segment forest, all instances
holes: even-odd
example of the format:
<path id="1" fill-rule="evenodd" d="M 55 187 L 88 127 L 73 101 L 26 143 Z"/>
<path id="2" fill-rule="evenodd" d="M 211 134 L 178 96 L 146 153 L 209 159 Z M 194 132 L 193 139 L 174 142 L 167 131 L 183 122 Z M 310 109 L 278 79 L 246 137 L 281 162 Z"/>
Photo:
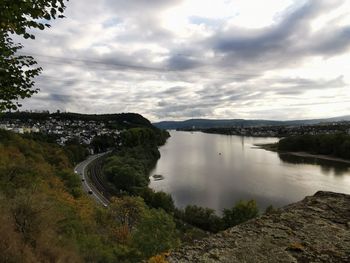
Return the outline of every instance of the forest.
<path id="1" fill-rule="evenodd" d="M 65 149 L 55 144 L 28 139 L 10 132 L 0 131 L 0 223 L 0 249 L 2 262 L 136 262 L 177 246 L 180 242 L 173 218 L 160 209 L 150 209 L 140 197 L 127 197 L 113 198 L 109 208 L 100 207 L 91 199 L 82 192 L 80 180 L 73 172 L 73 160 L 69 158 L 69 149 Z"/>
<path id="2" fill-rule="evenodd" d="M 109 159 L 106 166 L 106 171 L 115 169 L 115 164 L 121 165 L 123 175 L 115 186 L 123 190 L 124 194 L 112 198 L 109 208 L 99 206 L 82 191 L 80 179 L 73 173 L 73 165 L 80 158 L 84 158 L 80 150 L 70 146 L 65 147 L 5 131 L 0 131 L 0 207 L 1 211 L 0 218 L 0 251 L 3 262 L 139 262 L 154 256 L 158 259 L 162 258 L 161 254 L 179 246 L 183 242 L 190 242 L 208 235 L 206 231 L 216 232 L 234 224 L 242 222 L 257 215 L 257 208 L 254 202 L 242 202 L 224 212 L 223 220 L 217 216 L 209 209 L 190 206 L 184 210 L 176 209 L 170 195 L 162 192 L 155 192 L 148 187 L 148 179 L 146 175 L 159 157 L 157 146 L 166 140 L 152 135 L 153 130 L 131 130 L 124 136 L 125 146 L 123 150 Z M 141 136 L 142 140 L 130 139 L 134 136 Z M 231 218 L 242 218 L 233 222 Z M 161 132 L 162 136 L 167 137 L 167 133 Z M 129 174 L 134 177 L 129 181 Z M 139 145 L 133 145 L 138 141 Z"/>
<path id="3" fill-rule="evenodd" d="M 350 159 L 350 135 L 343 133 L 339 133 L 337 134 L 331 134 L 311 135 L 307 135 L 293 136 L 281 139 L 278 143 L 277 147 L 279 151 L 298 151 L 311 153 L 316 154 L 328 155 L 346 159 Z"/>

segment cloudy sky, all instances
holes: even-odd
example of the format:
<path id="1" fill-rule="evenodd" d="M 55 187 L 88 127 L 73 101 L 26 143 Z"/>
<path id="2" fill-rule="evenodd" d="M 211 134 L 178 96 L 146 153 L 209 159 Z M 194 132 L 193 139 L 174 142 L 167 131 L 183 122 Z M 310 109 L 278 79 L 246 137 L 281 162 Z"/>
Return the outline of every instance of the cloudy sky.
<path id="1" fill-rule="evenodd" d="M 340 116 L 350 114 L 350 1 L 341 0 L 179 0 L 71 0 L 67 5 L 66 18 L 52 23 L 52 28 L 36 33 L 36 40 L 21 41 L 25 46 L 23 53 L 33 55 L 44 69 L 43 74 L 37 78 L 37 86 L 41 91 L 32 98 L 24 101 L 23 109 L 40 110 L 45 109 L 92 113 L 138 112 L 153 121 L 198 118 L 296 119 Z"/>

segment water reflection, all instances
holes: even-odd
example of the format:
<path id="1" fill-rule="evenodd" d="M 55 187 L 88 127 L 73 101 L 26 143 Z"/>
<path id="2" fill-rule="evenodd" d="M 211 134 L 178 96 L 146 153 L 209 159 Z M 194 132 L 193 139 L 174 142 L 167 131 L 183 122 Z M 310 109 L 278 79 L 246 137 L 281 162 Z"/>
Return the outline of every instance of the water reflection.
<path id="1" fill-rule="evenodd" d="M 299 156 L 291 154 L 285 153 L 278 153 L 279 158 L 284 162 L 299 165 L 297 164 L 302 164 L 319 165 L 321 168 L 322 173 L 326 175 L 333 174 L 337 176 L 341 176 L 346 175 L 349 173 L 349 169 L 350 165 L 346 163 L 340 162 L 336 162 L 331 160 L 321 159 L 320 158 Z"/>
<path id="2" fill-rule="evenodd" d="M 160 148 L 161 158 L 152 174 L 162 174 L 165 180 L 155 181 L 151 178 L 151 187 L 157 190 L 162 190 L 171 194 L 175 201 L 176 206 L 181 207 L 191 204 L 213 208 L 219 213 L 225 208 L 231 207 L 239 200 L 255 199 L 262 210 L 270 204 L 278 207 L 300 200 L 307 195 L 311 195 L 320 190 L 350 193 L 350 174 L 348 168 L 341 163 L 282 155 L 254 147 L 254 144 L 277 142 L 278 138 L 257 138 L 208 134 L 197 132 L 192 133 L 171 131 L 171 136 L 166 145 Z"/>

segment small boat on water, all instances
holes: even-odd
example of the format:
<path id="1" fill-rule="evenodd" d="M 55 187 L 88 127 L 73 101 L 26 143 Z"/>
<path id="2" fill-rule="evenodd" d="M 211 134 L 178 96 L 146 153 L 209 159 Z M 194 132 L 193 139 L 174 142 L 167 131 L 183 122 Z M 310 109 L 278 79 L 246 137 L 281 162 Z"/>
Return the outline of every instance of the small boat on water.
<path id="1" fill-rule="evenodd" d="M 164 176 L 163 175 L 155 174 L 151 177 L 153 177 L 155 181 L 163 180 L 164 178 Z"/>

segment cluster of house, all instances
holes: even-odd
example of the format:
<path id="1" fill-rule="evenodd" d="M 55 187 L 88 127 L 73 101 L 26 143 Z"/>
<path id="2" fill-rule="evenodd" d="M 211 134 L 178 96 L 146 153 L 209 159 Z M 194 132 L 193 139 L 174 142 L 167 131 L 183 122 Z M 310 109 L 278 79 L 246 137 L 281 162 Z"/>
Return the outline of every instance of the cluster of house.
<path id="1" fill-rule="evenodd" d="M 324 134 L 328 134 L 345 133 L 350 134 L 350 122 L 337 122 L 331 123 L 314 125 L 282 126 L 266 126 L 244 127 L 218 128 L 205 130 L 205 132 L 235 135 L 245 136 L 264 137 L 280 137 L 298 135 L 303 135 L 307 134 L 312 135 Z"/>
<path id="2" fill-rule="evenodd" d="M 15 119 L 3 120 L 0 121 L 0 129 L 4 129 L 10 131 L 22 134 L 27 133 L 41 133 L 45 134 L 54 135 L 57 137 L 57 143 L 64 145 L 68 141 L 72 139 L 78 139 L 80 143 L 90 144 L 95 136 L 107 135 L 117 137 L 120 132 L 116 129 L 108 128 L 104 122 L 93 121 L 73 120 L 66 120 L 58 119 L 51 117 L 44 120 L 37 120 L 29 119 L 24 121 L 19 119 Z"/>
<path id="3" fill-rule="evenodd" d="M 339 123 L 335 123 L 331 125 L 310 125 L 292 126 L 288 126 L 280 127 L 282 126 L 274 127 L 253 127 L 247 130 L 241 131 L 242 135 L 263 136 L 267 136 L 280 137 L 284 136 L 303 135 L 307 134 L 310 135 L 329 134 L 346 133 L 350 134 L 350 122 L 346 125 Z"/>

